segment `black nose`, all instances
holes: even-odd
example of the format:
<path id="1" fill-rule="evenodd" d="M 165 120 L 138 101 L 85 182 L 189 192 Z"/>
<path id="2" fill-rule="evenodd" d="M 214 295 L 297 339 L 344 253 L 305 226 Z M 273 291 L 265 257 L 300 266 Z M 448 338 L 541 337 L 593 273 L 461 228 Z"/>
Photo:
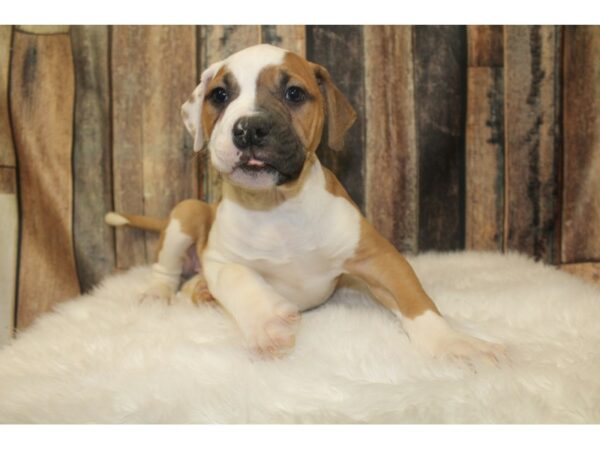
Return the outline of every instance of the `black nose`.
<path id="1" fill-rule="evenodd" d="M 262 114 L 256 114 L 258 115 L 244 116 L 237 120 L 233 127 L 232 133 L 233 135 L 233 141 L 237 148 L 242 150 L 252 146 L 263 146 L 271 129 L 271 124 L 269 118 Z"/>

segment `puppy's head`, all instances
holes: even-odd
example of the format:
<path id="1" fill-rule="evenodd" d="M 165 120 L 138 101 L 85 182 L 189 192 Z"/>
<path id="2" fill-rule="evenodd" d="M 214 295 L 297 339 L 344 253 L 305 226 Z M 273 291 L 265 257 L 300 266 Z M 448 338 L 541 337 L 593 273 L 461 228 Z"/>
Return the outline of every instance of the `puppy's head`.
<path id="1" fill-rule="evenodd" d="M 194 136 L 194 150 L 199 151 L 207 144 L 213 166 L 234 184 L 249 189 L 265 189 L 294 181 L 300 176 L 310 154 L 316 152 L 326 127 L 327 145 L 334 150 L 341 150 L 345 133 L 355 120 L 356 114 L 347 100 L 333 84 L 328 73 L 323 67 L 309 62 L 297 55 L 271 45 L 257 45 L 238 52 L 206 69 L 191 97 L 182 107 L 182 115 L 187 129 Z"/>

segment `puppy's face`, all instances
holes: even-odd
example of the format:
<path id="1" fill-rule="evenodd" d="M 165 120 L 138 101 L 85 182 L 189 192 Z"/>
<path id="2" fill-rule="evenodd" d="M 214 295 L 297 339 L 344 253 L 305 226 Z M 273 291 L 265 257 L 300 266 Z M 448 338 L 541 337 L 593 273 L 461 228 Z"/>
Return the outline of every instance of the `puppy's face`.
<path id="1" fill-rule="evenodd" d="M 332 83 L 326 70 L 282 49 L 268 45 L 258 45 L 241 51 L 222 61 L 211 66 L 203 73 L 201 82 L 188 102 L 183 105 L 182 112 L 186 127 L 195 137 L 194 149 L 198 152 L 207 142 L 212 164 L 231 182 L 247 189 L 265 189 L 291 182 L 299 177 L 309 154 L 315 152 L 320 142 L 326 121 L 330 148 L 341 148 L 343 135 L 355 119 L 355 114 L 348 102 Z"/>

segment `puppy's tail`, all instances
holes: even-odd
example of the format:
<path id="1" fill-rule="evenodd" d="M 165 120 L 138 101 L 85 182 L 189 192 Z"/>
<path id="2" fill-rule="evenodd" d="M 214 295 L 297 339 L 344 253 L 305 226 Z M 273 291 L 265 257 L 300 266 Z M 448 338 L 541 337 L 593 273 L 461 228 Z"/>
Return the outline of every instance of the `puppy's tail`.
<path id="1" fill-rule="evenodd" d="M 167 219 L 160 219 L 146 216 L 126 214 L 110 212 L 105 215 L 105 222 L 110 225 L 115 227 L 128 226 L 149 231 L 155 231 L 159 232 L 166 228 L 168 221 Z"/>

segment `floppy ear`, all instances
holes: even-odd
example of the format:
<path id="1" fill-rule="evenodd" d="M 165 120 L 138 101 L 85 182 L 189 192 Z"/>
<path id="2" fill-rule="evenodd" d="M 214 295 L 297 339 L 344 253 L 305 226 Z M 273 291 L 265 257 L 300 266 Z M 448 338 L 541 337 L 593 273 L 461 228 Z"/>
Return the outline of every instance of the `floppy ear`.
<path id="1" fill-rule="evenodd" d="M 181 106 L 181 113 L 184 124 L 189 133 L 194 137 L 194 143 L 193 150 L 197 152 L 203 148 L 204 144 L 204 135 L 201 120 L 201 116 L 202 106 L 205 94 L 206 87 L 220 68 L 223 62 L 217 62 L 208 67 L 201 75 L 201 82 L 194 90 L 190 98 Z"/>
<path id="2" fill-rule="evenodd" d="M 319 85 L 325 97 L 326 109 L 327 144 L 332 149 L 338 151 L 343 149 L 345 135 L 348 130 L 356 120 L 357 115 L 350 103 L 337 87 L 332 82 L 329 72 L 323 67 L 316 64 L 312 64 Z"/>

